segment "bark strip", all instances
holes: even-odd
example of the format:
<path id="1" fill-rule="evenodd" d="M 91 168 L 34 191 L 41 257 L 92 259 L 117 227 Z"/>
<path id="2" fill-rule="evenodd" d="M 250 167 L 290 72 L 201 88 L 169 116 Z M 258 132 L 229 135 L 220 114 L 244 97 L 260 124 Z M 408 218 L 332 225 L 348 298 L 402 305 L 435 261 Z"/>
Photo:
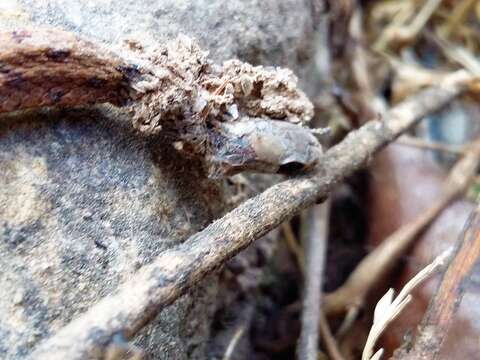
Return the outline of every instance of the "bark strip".
<path id="1" fill-rule="evenodd" d="M 66 106 L 86 105 L 97 103 L 111 103 L 115 105 L 122 105 L 130 98 L 132 90 L 129 86 L 130 78 L 135 77 L 138 71 L 134 65 L 128 63 L 112 53 L 69 32 L 47 28 L 34 28 L 0 33 L 0 113 L 55 105 Z"/>

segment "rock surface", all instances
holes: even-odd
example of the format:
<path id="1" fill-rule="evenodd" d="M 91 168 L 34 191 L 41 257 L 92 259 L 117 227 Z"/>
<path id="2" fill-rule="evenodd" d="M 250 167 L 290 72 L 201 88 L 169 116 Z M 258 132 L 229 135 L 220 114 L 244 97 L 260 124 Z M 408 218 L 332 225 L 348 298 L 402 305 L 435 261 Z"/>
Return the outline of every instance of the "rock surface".
<path id="1" fill-rule="evenodd" d="M 197 163 L 179 157 L 167 141 L 158 136 L 146 137 L 134 132 L 124 114 L 105 106 L 87 109 L 63 110 L 56 109 L 8 115 L 0 117 L 0 278 L 0 358 L 5 359 L 20 359 L 30 352 L 33 347 L 115 288 L 138 268 L 163 250 L 181 241 L 213 220 L 223 209 L 222 191 L 218 185 L 205 179 Z M 26 24 L 52 25 L 82 34 L 88 38 L 114 46 L 124 39 L 135 38 L 147 43 L 169 39 L 181 33 L 197 38 L 204 49 L 209 49 L 216 62 L 235 57 L 257 64 L 288 66 L 296 70 L 307 60 L 309 37 L 313 32 L 312 5 L 309 0 L 256 0 L 234 1 L 206 0 L 119 1 L 55 0 L 4 0 L 0 5 L 0 29 L 11 29 Z M 217 291 L 215 278 L 161 313 L 136 341 L 152 359 L 207 359 L 206 348 Z"/>

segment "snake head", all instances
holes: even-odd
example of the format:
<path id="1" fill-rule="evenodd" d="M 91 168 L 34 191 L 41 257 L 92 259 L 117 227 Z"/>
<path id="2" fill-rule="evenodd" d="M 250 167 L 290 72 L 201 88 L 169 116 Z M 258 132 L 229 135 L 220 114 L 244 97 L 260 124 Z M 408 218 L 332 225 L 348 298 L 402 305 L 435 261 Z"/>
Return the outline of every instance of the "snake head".
<path id="1" fill-rule="evenodd" d="M 308 170 L 314 167 L 318 162 L 322 153 L 322 148 L 319 142 L 310 129 L 284 121 L 250 118 L 246 120 L 218 124 L 218 128 L 211 132 L 210 141 L 210 150 L 206 160 L 210 178 L 221 178 L 245 171 L 250 171 L 268 173 L 290 173 Z"/>

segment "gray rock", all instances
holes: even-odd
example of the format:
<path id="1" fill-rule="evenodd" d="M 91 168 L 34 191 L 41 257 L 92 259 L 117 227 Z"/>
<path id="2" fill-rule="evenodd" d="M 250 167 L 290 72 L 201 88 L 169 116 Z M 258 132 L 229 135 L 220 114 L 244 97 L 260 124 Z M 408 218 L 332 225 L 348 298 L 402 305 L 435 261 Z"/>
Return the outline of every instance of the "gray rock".
<path id="1" fill-rule="evenodd" d="M 19 359 L 29 353 L 33 347 L 104 296 L 115 290 L 117 285 L 163 250 L 183 241 L 186 237 L 202 228 L 220 214 L 223 204 L 221 187 L 205 178 L 198 163 L 179 157 L 167 140 L 160 137 L 146 137 L 135 132 L 123 114 L 108 106 L 86 109 L 64 110 L 57 109 L 7 115 L 0 118 L 0 259 L 0 358 Z M 89 38 L 113 45 L 126 38 L 137 38 L 148 44 L 174 37 L 180 33 L 195 37 L 219 61 L 235 57 L 255 63 L 288 66 L 298 70 L 305 56 L 313 25 L 310 0 L 249 0 L 239 1 L 199 0 L 93 1 L 81 0 L 4 0 L 0 6 L 0 28 L 12 28 L 31 23 L 52 25 L 82 34 Z M 152 359 L 168 359 L 207 358 L 206 349 L 217 289 L 214 277 L 160 314 L 136 341 Z"/>

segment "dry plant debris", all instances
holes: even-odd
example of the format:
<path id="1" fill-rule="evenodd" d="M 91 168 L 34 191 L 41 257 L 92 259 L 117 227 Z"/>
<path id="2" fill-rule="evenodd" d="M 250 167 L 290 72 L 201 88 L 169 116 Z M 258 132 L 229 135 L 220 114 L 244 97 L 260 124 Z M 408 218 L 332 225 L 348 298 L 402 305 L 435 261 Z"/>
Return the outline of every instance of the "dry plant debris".
<path id="1" fill-rule="evenodd" d="M 478 36 L 479 2 L 474 0 L 447 1 L 431 0 L 422 1 L 408 0 L 406 1 L 380 1 L 358 6 L 354 11 L 350 24 L 350 47 L 346 50 L 351 54 L 349 60 L 351 69 L 348 80 L 362 93 L 361 99 L 370 99 L 367 106 L 360 100 L 354 117 L 358 121 L 369 119 L 373 116 L 365 116 L 364 108 L 374 109 L 372 97 L 378 96 L 387 82 L 391 104 L 396 104 L 415 93 L 440 81 L 454 68 L 462 67 L 478 77 L 480 67 L 477 54 L 480 47 Z M 420 228 L 425 227 L 441 208 L 447 205 L 449 197 L 462 194 L 468 190 L 468 185 L 476 173 L 479 160 L 478 145 L 460 146 L 402 137 L 398 143 L 464 156 L 452 171 L 444 187 L 445 204 L 441 205 L 441 198 L 415 220 L 397 231 L 365 258 L 349 277 L 346 284 L 325 297 L 325 312 L 330 314 L 340 311 L 347 314 L 344 323 L 338 333 L 343 334 L 353 323 L 368 292 L 375 289 L 381 284 L 380 279 L 387 278 L 390 269 L 398 263 L 400 254 L 404 254 L 408 246 L 414 239 Z M 462 99 L 457 105 L 467 102 L 473 98 L 478 100 L 478 81 L 470 84 L 472 97 Z M 362 31 L 360 17 L 364 9 L 366 32 Z M 366 358 L 378 359 L 380 355 L 371 353 Z M 338 67 L 344 66 L 345 59 L 342 58 Z M 389 71 L 382 75 L 382 65 Z M 469 180 L 460 186 L 461 190 L 457 187 L 464 180 Z M 462 169 L 461 162 L 467 167 Z M 454 195 L 455 187 L 459 192 Z M 411 358 L 416 358 L 417 352 Z M 374 45 L 367 47 L 368 43 Z M 348 83 L 347 88 L 352 86 Z"/>
<path id="2" fill-rule="evenodd" d="M 246 328 L 245 324 L 241 324 L 237 329 L 234 334 L 234 335 L 229 343 L 224 355 L 222 359 L 225 360 L 230 360 L 239 341 L 244 334 L 246 330 Z"/>
<path id="3" fill-rule="evenodd" d="M 248 200 L 198 233 L 192 236 L 182 244 L 162 253 L 149 264 L 143 267 L 113 294 L 109 295 L 37 347 L 29 358 L 39 360 L 101 358 L 116 334 L 122 333 L 129 340 L 163 309 L 193 287 L 203 278 L 217 269 L 226 261 L 248 246 L 257 239 L 279 225 L 300 210 L 312 205 L 325 197 L 338 182 L 367 163 L 374 153 L 405 132 L 428 114 L 439 109 L 466 91 L 472 78 L 467 72 L 460 71 L 454 73 L 441 84 L 419 93 L 388 111 L 383 121 L 372 121 L 352 133 L 322 156 L 321 162 L 314 173 L 285 181 L 275 185 L 253 198 Z"/>
<path id="4" fill-rule="evenodd" d="M 345 312 L 350 312 L 362 307 L 367 295 L 381 280 L 387 276 L 410 245 L 421 231 L 432 222 L 435 217 L 454 199 L 465 192 L 474 178 L 480 162 L 480 139 L 469 146 L 465 155 L 452 169 L 443 187 L 443 195 L 433 204 L 414 220 L 400 228 L 386 239 L 376 248 L 368 254 L 350 275 L 345 284 L 334 292 L 326 295 L 324 305 L 326 314 Z"/>
<path id="5" fill-rule="evenodd" d="M 383 353 L 383 348 L 374 353 L 375 344 L 388 325 L 396 318 L 412 299 L 411 292 L 424 281 L 437 271 L 441 267 L 445 264 L 448 257 L 451 253 L 451 248 L 439 256 L 430 264 L 423 269 L 406 284 L 395 299 L 394 297 L 394 290 L 390 288 L 387 292 L 378 302 L 375 308 L 373 320 L 373 324 L 368 336 L 362 356 L 362 360 L 379 360 Z"/>
<path id="6" fill-rule="evenodd" d="M 319 327 L 322 340 L 324 344 L 328 354 L 332 360 L 345 360 L 340 350 L 337 342 L 333 334 L 332 334 L 328 320 L 322 310 L 320 310 L 319 319 L 318 324 L 319 322 Z"/>
<path id="7" fill-rule="evenodd" d="M 459 155 L 463 155 L 465 151 L 465 146 L 451 145 L 438 142 L 429 141 L 414 137 L 406 136 L 402 136 L 397 140 L 396 144 L 414 147 L 428 150 L 432 150 L 444 152 Z"/>
<path id="8" fill-rule="evenodd" d="M 317 205 L 307 211 L 304 227 L 305 234 L 302 234 L 306 259 L 307 259 L 307 266 L 304 278 L 304 288 L 302 314 L 302 326 L 297 348 L 298 359 L 303 360 L 313 360 L 317 358 L 319 334 L 319 325 L 317 320 L 320 316 L 320 309 L 323 278 L 328 232 L 330 202 L 327 201 L 320 205 Z"/>
<path id="9" fill-rule="evenodd" d="M 174 301 L 205 276 L 270 229 L 278 225 L 299 210 L 326 196 L 335 184 L 367 162 L 373 154 L 426 115 L 447 104 L 468 88 L 478 92 L 478 84 L 465 72 L 434 71 L 406 64 L 387 52 L 414 46 L 422 36 L 429 37 L 453 64 L 458 64 L 478 76 L 480 67 L 475 57 L 478 34 L 464 21 L 475 6 L 475 0 L 462 0 L 452 11 L 451 2 L 435 0 L 421 2 L 409 0 L 401 2 L 377 2 L 369 18 L 382 17 L 389 19 L 390 25 L 374 36 L 374 49 L 388 59 L 394 72 L 393 102 L 406 101 L 351 135 L 324 155 L 312 131 L 304 128 L 313 115 L 313 107 L 298 86 L 296 77 L 287 69 L 260 67 L 234 60 L 219 64 L 212 63 L 205 52 L 191 39 L 181 36 L 174 41 L 147 49 L 135 42 L 115 52 L 57 30 L 26 30 L 0 34 L 0 113 L 46 106 L 70 106 L 107 103 L 123 107 L 131 113 L 134 127 L 144 134 L 170 140 L 177 152 L 202 159 L 210 177 L 224 177 L 246 170 L 266 172 L 285 172 L 316 169 L 312 174 L 277 185 L 242 205 L 180 246 L 162 254 L 151 264 L 140 270 L 132 280 L 60 331 L 36 351 L 32 358 L 39 359 L 101 357 L 116 352 L 115 338 L 121 334 L 130 339 L 164 307 Z M 462 149 L 431 143 L 409 141 L 410 145 L 463 154 L 464 173 L 460 174 L 460 163 L 452 173 L 444 197 L 415 222 L 397 232 L 359 266 L 345 286 L 326 298 L 326 311 L 346 310 L 352 322 L 366 294 L 397 260 L 414 237 L 454 196 L 463 191 L 479 157 L 478 151 L 472 156 L 473 147 Z M 409 292 L 434 266 L 435 262 L 410 282 L 395 300 L 391 290 L 379 301 L 363 358 L 379 360 L 381 351 L 374 354 L 375 341 L 383 330 L 410 300 Z M 354 81 L 364 97 L 360 105 L 365 109 L 353 115 L 363 121 L 384 113 L 368 70 L 368 55 L 362 46 L 356 46 L 350 63 Z M 363 41 L 361 11 L 348 0 L 341 3 L 351 17 L 351 37 Z M 320 312 L 320 327 L 332 358 L 342 358 Z M 381 251 L 373 272 L 368 265 L 370 281 L 358 281 L 358 272 Z M 238 329 L 225 355 L 228 359 L 246 328 Z M 330 300 L 345 290 L 340 301 Z M 452 46 L 451 40 L 460 40 L 461 46 Z M 411 95 L 424 87 L 429 89 L 416 95 Z M 425 31 L 428 24 L 433 30 L 431 34 Z M 291 228 L 284 227 L 292 240 Z M 305 277 L 315 276 L 307 269 Z M 352 283 L 353 292 L 346 291 Z"/>
<path id="10" fill-rule="evenodd" d="M 447 1 L 433 0 L 422 1 L 408 0 L 399 2 L 393 1 L 380 1 L 373 5 L 369 12 L 371 24 L 377 29 L 371 28 L 372 36 L 376 38 L 373 48 L 379 51 L 391 50 L 398 48 L 404 48 L 414 45 L 428 28 L 444 39 L 451 39 L 465 47 L 474 54 L 478 49 L 479 44 L 476 38 L 478 31 L 475 21 L 478 21 L 478 13 L 473 10 L 478 7 L 478 1 L 474 0 Z M 386 27 L 378 26 L 382 22 L 388 23 Z"/>
<path id="11" fill-rule="evenodd" d="M 419 328 L 418 333 L 411 344 L 406 344 L 394 354 L 394 359 L 403 360 L 412 360 L 416 359 L 427 360 L 435 359 L 445 339 L 451 324 L 458 309 L 458 306 L 462 300 L 465 289 L 465 282 L 469 280 L 472 273 L 479 262 L 480 256 L 480 225 L 479 208 L 477 207 L 468 220 L 462 233 L 459 237 L 454 254 L 450 258 L 437 292 L 431 301 L 429 307 Z"/>

